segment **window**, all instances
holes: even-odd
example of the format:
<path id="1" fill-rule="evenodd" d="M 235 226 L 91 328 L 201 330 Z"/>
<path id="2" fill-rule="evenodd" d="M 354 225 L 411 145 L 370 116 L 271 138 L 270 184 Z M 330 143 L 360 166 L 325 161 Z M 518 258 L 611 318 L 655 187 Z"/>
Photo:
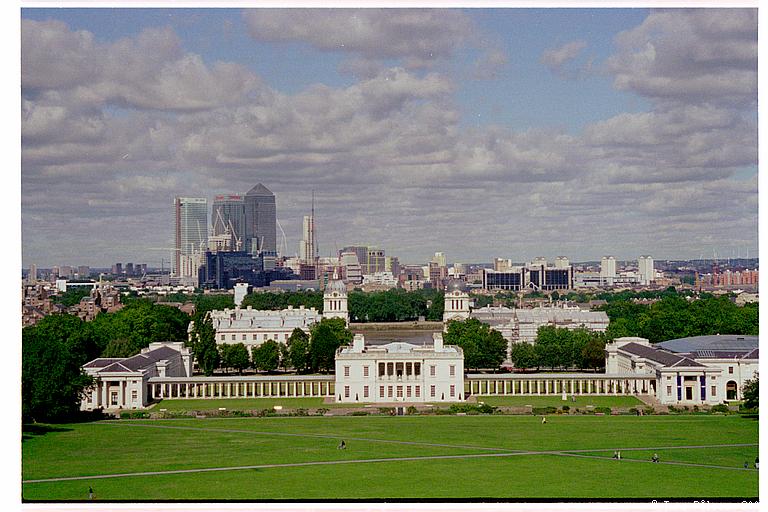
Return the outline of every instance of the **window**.
<path id="1" fill-rule="evenodd" d="M 420 386 L 415 386 L 415 397 L 420 397 Z"/>
<path id="2" fill-rule="evenodd" d="M 671 376 L 667 376 L 666 379 L 667 381 L 671 381 L 672 377 Z"/>
<path id="3" fill-rule="evenodd" d="M 392 362 L 388 363 L 387 364 L 387 375 L 390 376 L 394 374 L 394 363 L 390 363 Z"/>
<path id="4" fill-rule="evenodd" d="M 344 389 L 344 394 L 345 398 L 349 398 L 350 394 L 350 388 L 349 386 L 345 386 Z"/>
<path id="5" fill-rule="evenodd" d="M 236 340 L 236 335 L 234 334 L 231 335 L 231 340 L 234 341 Z"/>
<path id="6" fill-rule="evenodd" d="M 116 406 L 118 405 L 118 392 L 111 392 L 111 405 Z"/>
<path id="7" fill-rule="evenodd" d="M 406 391 L 406 396 L 410 398 L 412 394 L 412 390 L 411 386 L 407 386 Z"/>
<path id="8" fill-rule="evenodd" d="M 368 366 L 364 366 L 363 369 L 363 375 L 364 377 L 368 377 L 369 375 L 369 368 Z"/>
<path id="9" fill-rule="evenodd" d="M 387 392 L 387 396 L 390 398 L 392 398 L 393 394 L 393 388 L 392 386 L 388 386 Z"/>
<path id="10" fill-rule="evenodd" d="M 450 395 L 451 397 L 455 397 L 455 385 L 450 385 Z"/>
<path id="11" fill-rule="evenodd" d="M 364 388 L 363 392 L 364 398 L 368 398 L 369 396 L 369 386 L 364 386 Z"/>
<path id="12" fill-rule="evenodd" d="M 412 375 L 412 368 L 413 364 L 410 362 L 406 362 L 405 365 L 405 372 L 406 376 L 408 376 Z"/>
<path id="13" fill-rule="evenodd" d="M 396 376 L 401 377 L 402 377 L 404 370 L 404 364 L 401 362 L 399 362 L 395 364 L 395 368 Z"/>
<path id="14" fill-rule="evenodd" d="M 733 375 L 734 371 L 733 367 L 729 367 L 728 369 L 728 373 Z"/>
<path id="15" fill-rule="evenodd" d="M 255 332 L 252 336 L 253 341 L 257 341 L 257 336 L 258 336 Z"/>
<path id="16" fill-rule="evenodd" d="M 242 334 L 242 341 L 246 341 L 247 340 L 247 336 L 246 334 Z"/>
<path id="17" fill-rule="evenodd" d="M 431 385 L 430 388 L 430 397 L 435 397 L 436 395 L 436 387 L 435 385 Z"/>
<path id="18" fill-rule="evenodd" d="M 451 377 L 455 376 L 455 365 L 451 365 L 450 368 L 450 375 Z"/>
<path id="19" fill-rule="evenodd" d="M 403 386 L 397 386 L 396 393 L 397 391 L 397 398 L 403 398 Z"/>
<path id="20" fill-rule="evenodd" d="M 715 397 L 716 395 L 716 391 L 717 387 L 715 386 L 711 386 L 711 397 Z"/>
<path id="21" fill-rule="evenodd" d="M 430 368 L 430 376 L 434 377 L 436 374 L 436 367 L 435 365 L 431 365 Z"/>
<path id="22" fill-rule="evenodd" d="M 421 371 L 421 363 L 417 362 L 415 363 L 414 364 L 414 375 L 416 376 L 420 376 L 421 374 L 420 369 Z"/>
<path id="23" fill-rule="evenodd" d="M 225 336 L 223 333 L 221 336 L 221 341 L 225 341 Z"/>
<path id="24" fill-rule="evenodd" d="M 137 390 L 132 390 L 131 395 L 132 400 L 134 400 L 134 401 L 138 399 L 138 394 Z"/>
<path id="25" fill-rule="evenodd" d="M 667 395 L 672 395 L 672 386 L 667 386 Z"/>
<path id="26" fill-rule="evenodd" d="M 384 386 L 380 386 L 380 398 L 383 398 L 385 395 L 385 388 Z"/>
<path id="27" fill-rule="evenodd" d="M 350 366 L 344 366 L 344 377 L 349 377 L 350 375 Z"/>
<path id="28" fill-rule="evenodd" d="M 378 364 L 378 373 L 380 377 L 385 375 L 385 363 L 382 362 Z"/>

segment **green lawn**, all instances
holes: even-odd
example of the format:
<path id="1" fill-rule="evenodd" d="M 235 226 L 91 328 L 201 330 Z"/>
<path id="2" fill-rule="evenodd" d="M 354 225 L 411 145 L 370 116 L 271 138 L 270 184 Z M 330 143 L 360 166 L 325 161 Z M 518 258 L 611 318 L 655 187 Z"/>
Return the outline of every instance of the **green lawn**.
<path id="1" fill-rule="evenodd" d="M 477 396 L 477 401 L 485 403 L 492 406 L 510 406 L 521 407 L 526 405 L 530 405 L 534 407 L 561 407 L 566 405 L 572 409 L 577 408 L 583 409 L 590 405 L 600 407 L 643 407 L 646 405 L 634 396 L 577 396 L 575 401 L 572 401 L 569 394 L 568 400 L 564 400 L 559 396 Z"/>
<path id="2" fill-rule="evenodd" d="M 295 466 L 22 484 L 26 500 L 84 500 L 91 485 L 102 500 L 229 500 L 375 498 L 480 498 L 525 499 L 545 497 L 561 498 L 756 497 L 758 492 L 756 471 L 646 463 L 655 449 L 664 460 L 740 467 L 744 457 L 753 462 L 758 447 L 675 449 L 658 448 L 758 442 L 758 421 L 735 416 L 553 416 L 545 426 L 531 416 L 410 416 L 402 417 L 346 417 L 242 418 L 114 421 L 59 426 L 48 432 L 26 435 L 22 445 L 22 476 L 24 480 L 107 474 L 294 463 L 352 461 L 344 464 Z M 359 460 L 476 454 L 501 454 L 494 457 L 367 462 Z M 582 451 L 597 458 L 519 452 L 548 451 Z M 623 449 L 621 463 L 610 459 L 614 449 Z M 348 450 L 337 450 L 339 439 L 345 439 Z M 634 447 L 646 449 L 635 452 L 626 451 Z"/>

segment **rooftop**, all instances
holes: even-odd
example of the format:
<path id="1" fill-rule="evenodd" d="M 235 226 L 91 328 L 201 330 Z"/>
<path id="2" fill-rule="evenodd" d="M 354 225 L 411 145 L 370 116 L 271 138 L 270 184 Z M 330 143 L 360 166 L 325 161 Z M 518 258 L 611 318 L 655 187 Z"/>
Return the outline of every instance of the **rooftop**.
<path id="1" fill-rule="evenodd" d="M 713 351 L 748 352 L 759 347 L 759 336 L 737 335 L 710 335 L 708 336 L 699 336 L 669 340 L 655 345 L 671 352 L 682 353 L 690 353 L 709 350 Z"/>

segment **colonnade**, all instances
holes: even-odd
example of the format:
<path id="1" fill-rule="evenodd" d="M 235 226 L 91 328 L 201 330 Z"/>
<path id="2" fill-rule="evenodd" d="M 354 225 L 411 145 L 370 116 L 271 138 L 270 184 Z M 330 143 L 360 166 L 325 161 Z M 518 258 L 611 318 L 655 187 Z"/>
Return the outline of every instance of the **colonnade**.
<path id="1" fill-rule="evenodd" d="M 328 397 L 334 395 L 334 381 L 332 377 L 308 380 L 282 380 L 278 378 L 255 380 L 248 378 L 240 380 L 235 377 L 229 377 L 225 379 L 187 378 L 156 378 L 150 378 L 148 387 L 151 398 L 155 399 L 172 398 L 189 399 L 287 397 Z"/>
<path id="2" fill-rule="evenodd" d="M 481 375 L 467 375 L 465 379 L 465 393 L 473 395 L 501 395 L 505 396 L 526 395 L 620 395 L 655 394 L 655 378 L 648 376 L 611 376 L 583 375 L 565 376 L 554 374 L 506 375 Z"/>

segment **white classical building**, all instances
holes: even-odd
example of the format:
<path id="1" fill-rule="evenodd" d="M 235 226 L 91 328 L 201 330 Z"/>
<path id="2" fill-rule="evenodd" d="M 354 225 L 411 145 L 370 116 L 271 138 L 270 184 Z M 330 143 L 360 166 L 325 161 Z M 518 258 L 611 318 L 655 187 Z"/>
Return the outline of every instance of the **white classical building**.
<path id="1" fill-rule="evenodd" d="M 243 343 L 249 352 L 269 339 L 281 343 L 286 343 L 294 329 L 299 328 L 308 334 L 312 325 L 324 318 L 342 318 L 348 325 L 349 321 L 348 303 L 346 286 L 341 280 L 333 279 L 328 284 L 324 292 L 324 302 L 323 313 L 318 312 L 315 308 L 306 308 L 302 306 L 295 308 L 291 306 L 282 310 L 256 310 L 251 307 L 217 310 L 208 313 L 213 325 L 217 344 L 232 344 Z M 190 338 L 194 335 L 194 326 L 191 321 L 188 330 Z"/>
<path id="2" fill-rule="evenodd" d="M 422 346 L 401 342 L 395 342 L 383 345 L 365 346 L 364 336 L 360 334 L 355 335 L 352 346 L 338 348 L 335 361 L 335 385 L 336 401 L 340 403 L 456 402 L 465 400 L 463 350 L 459 346 L 443 345 L 442 333 L 433 333 L 433 345 Z"/>
<path id="3" fill-rule="evenodd" d="M 83 365 L 84 372 L 95 379 L 93 386 L 86 390 L 86 395 L 81 404 L 81 410 L 106 409 L 138 409 L 148 405 L 151 395 L 148 388 L 150 379 L 154 377 L 190 377 L 192 373 L 192 357 L 189 350 L 180 342 L 152 343 L 139 354 L 126 358 L 97 358 Z"/>
<path id="4" fill-rule="evenodd" d="M 447 286 L 444 298 L 444 308 L 443 321 L 445 325 L 443 329 L 447 329 L 447 322 L 451 320 L 464 320 L 470 317 L 470 299 L 461 280 L 451 280 Z"/>

